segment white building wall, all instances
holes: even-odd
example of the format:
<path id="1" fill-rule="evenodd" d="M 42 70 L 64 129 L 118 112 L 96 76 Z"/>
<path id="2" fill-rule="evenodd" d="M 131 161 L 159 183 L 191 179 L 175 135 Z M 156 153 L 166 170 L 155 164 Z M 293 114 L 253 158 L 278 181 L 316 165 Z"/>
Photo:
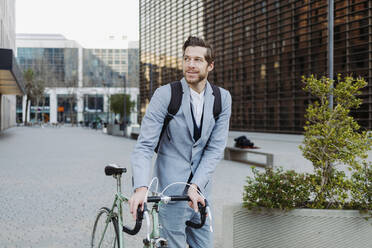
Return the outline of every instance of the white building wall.
<path id="1" fill-rule="evenodd" d="M 16 96 L 14 95 L 2 95 L 1 98 L 1 110 L 0 110 L 2 114 L 1 119 L 1 130 L 3 130 L 12 127 L 16 125 Z"/>
<path id="2" fill-rule="evenodd" d="M 49 104 L 50 114 L 50 123 L 57 123 L 57 95 L 55 89 L 48 89 L 47 88 L 46 93 L 49 94 L 49 100 L 50 106 Z"/>
<path id="3" fill-rule="evenodd" d="M 4 48 L 11 49 L 15 52 L 15 1 L 13 0 L 0 0 L 0 48 Z"/>
<path id="4" fill-rule="evenodd" d="M 79 122 L 84 121 L 83 112 L 84 114 L 84 95 L 80 92 L 78 92 L 77 95 L 77 121 Z"/>
<path id="5" fill-rule="evenodd" d="M 108 111 L 109 106 L 108 101 L 109 96 L 115 94 L 121 94 L 124 92 L 123 88 L 92 88 L 84 87 L 82 88 L 76 88 L 71 92 L 76 92 L 77 98 L 78 122 L 83 121 L 83 117 L 84 109 L 83 110 L 84 102 L 84 95 L 94 95 L 96 94 L 104 96 L 104 111 Z M 46 88 L 45 91 L 46 94 L 49 95 L 50 109 L 50 123 L 57 123 L 57 99 L 58 95 L 65 95 L 70 93 L 72 89 L 66 88 Z M 130 99 L 136 103 L 138 98 L 139 90 L 138 88 L 126 88 L 126 94 L 130 94 Z M 131 114 L 130 118 L 133 125 L 138 125 L 137 119 L 138 117 L 137 108 L 134 108 Z M 26 102 L 23 100 L 23 109 L 25 109 Z"/>
<path id="6" fill-rule="evenodd" d="M 4 48 L 11 49 L 15 51 L 15 0 L 0 0 L 0 48 Z M 0 131 L 16 125 L 16 95 L 0 95 Z"/>

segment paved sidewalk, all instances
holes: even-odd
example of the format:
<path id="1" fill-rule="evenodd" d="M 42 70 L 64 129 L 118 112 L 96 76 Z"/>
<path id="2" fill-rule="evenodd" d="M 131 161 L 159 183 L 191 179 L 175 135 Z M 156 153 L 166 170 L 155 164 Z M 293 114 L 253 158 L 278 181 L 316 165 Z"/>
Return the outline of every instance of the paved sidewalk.
<path id="1" fill-rule="evenodd" d="M 65 127 L 57 128 L 17 127 L 3 131 L 0 135 L 0 247 L 4 248 L 25 247 L 50 248 L 89 247 L 91 230 L 97 209 L 102 206 L 110 206 L 116 185 L 113 179 L 104 175 L 104 166 L 109 163 L 115 163 L 129 168 L 130 155 L 136 141 L 120 137 L 110 136 L 98 131 L 89 129 Z M 215 248 L 222 248 L 222 206 L 226 204 L 240 203 L 242 199 L 243 188 L 246 176 L 251 175 L 251 168 L 245 164 L 222 160 L 218 166 L 214 175 L 213 186 L 213 198 L 215 226 Z M 303 138 L 299 135 L 286 135 L 230 132 L 229 145 L 233 145 L 233 139 L 243 133 L 264 151 L 274 153 L 274 166 L 281 165 L 288 169 L 295 169 L 299 171 L 311 171 L 311 165 L 301 157 L 301 153 L 297 147 Z M 143 228 L 140 234 L 133 237 L 128 237 L 127 247 L 142 247 L 142 240 L 145 236 Z M 125 194 L 130 195 L 131 170 L 123 178 L 123 190 Z M 128 216 L 128 220 L 133 224 L 132 218 Z"/>

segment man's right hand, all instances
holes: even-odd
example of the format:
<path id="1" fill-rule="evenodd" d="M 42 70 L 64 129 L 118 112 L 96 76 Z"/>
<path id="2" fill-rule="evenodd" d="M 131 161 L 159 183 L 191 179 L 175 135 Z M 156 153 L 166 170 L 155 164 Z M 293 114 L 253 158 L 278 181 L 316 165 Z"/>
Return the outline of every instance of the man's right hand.
<path id="1" fill-rule="evenodd" d="M 141 207 L 142 212 L 144 208 L 144 202 L 147 190 L 148 190 L 147 187 L 141 187 L 136 189 L 134 194 L 131 197 L 129 201 L 130 211 L 130 212 L 135 220 L 137 217 L 137 210 L 140 205 Z"/>

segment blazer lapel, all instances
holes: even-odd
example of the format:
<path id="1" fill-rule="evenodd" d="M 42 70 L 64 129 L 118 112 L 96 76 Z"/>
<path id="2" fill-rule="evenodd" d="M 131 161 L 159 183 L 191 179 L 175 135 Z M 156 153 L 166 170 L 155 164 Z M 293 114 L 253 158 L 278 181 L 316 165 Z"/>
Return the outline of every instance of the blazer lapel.
<path id="1" fill-rule="evenodd" d="M 194 143 L 195 141 L 193 138 L 193 124 L 190 106 L 190 90 L 188 85 L 184 78 L 182 78 L 181 81 L 183 90 L 182 107 L 182 108 L 190 134 L 191 139 L 192 139 Z"/>
<path id="2" fill-rule="evenodd" d="M 210 122 L 213 118 L 213 110 L 214 98 L 213 91 L 208 81 L 207 81 L 205 93 L 204 98 L 203 117 L 202 128 L 201 138 L 197 141 L 195 145 L 199 144 L 206 136 L 206 134 L 209 128 Z"/>

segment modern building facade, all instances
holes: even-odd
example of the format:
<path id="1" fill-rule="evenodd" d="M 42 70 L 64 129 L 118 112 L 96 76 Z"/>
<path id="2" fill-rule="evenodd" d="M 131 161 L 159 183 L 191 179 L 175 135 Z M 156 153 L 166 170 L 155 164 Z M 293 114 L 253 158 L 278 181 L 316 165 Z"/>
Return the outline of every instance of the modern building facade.
<path id="1" fill-rule="evenodd" d="M 236 130 L 270 132 L 301 133 L 303 130 L 305 109 L 311 97 L 302 91 L 301 76 L 313 74 L 319 77 L 328 74 L 327 60 L 328 56 L 328 21 L 327 17 L 328 1 L 317 0 L 287 1 L 271 0 L 255 1 L 245 0 L 235 1 L 231 0 L 217 1 L 208 0 L 200 1 L 166 1 L 159 3 L 143 0 L 140 4 L 140 82 L 142 115 L 150 96 L 149 91 L 151 83 L 154 88 L 172 81 L 177 80 L 181 77 L 181 56 L 182 44 L 188 35 L 198 35 L 209 41 L 216 50 L 215 68 L 209 79 L 216 84 L 229 90 L 233 99 L 231 129 Z M 372 2 L 367 0 L 334 0 L 334 74 L 361 76 L 370 84 L 362 90 L 363 105 L 353 114 L 364 129 L 372 129 Z M 153 73 L 149 73 L 149 63 Z"/>
<path id="2" fill-rule="evenodd" d="M 0 0 L 0 131 L 16 125 L 16 95 L 23 95 L 25 92 L 22 76 L 19 69 L 14 56 L 15 52 L 15 1 L 11 0 Z"/>
<path id="3" fill-rule="evenodd" d="M 127 81 L 130 83 L 129 87 L 134 87 L 138 88 L 139 86 L 139 42 L 137 41 L 135 42 L 129 42 L 128 47 L 128 74 Z"/>
<path id="4" fill-rule="evenodd" d="M 113 121 L 113 117 L 109 109 L 109 97 L 114 94 L 122 94 L 124 91 L 131 96 L 131 101 L 137 101 L 138 88 L 126 86 L 128 69 L 128 48 L 107 47 L 99 48 L 84 48 L 74 41 L 67 39 L 61 35 L 49 34 L 17 34 L 17 58 L 23 71 L 30 69 L 34 71 L 35 75 L 35 79 L 44 82 L 45 86 L 45 97 L 39 105 L 31 104 L 29 119 L 48 121 L 52 123 L 63 122 L 63 123 L 90 122 L 98 120 L 107 121 Z M 18 109 L 19 115 L 23 114 L 22 118 L 25 118 L 25 108 L 26 104 L 25 99 Z M 137 124 L 137 117 L 134 110 L 131 117 L 132 122 Z"/>

